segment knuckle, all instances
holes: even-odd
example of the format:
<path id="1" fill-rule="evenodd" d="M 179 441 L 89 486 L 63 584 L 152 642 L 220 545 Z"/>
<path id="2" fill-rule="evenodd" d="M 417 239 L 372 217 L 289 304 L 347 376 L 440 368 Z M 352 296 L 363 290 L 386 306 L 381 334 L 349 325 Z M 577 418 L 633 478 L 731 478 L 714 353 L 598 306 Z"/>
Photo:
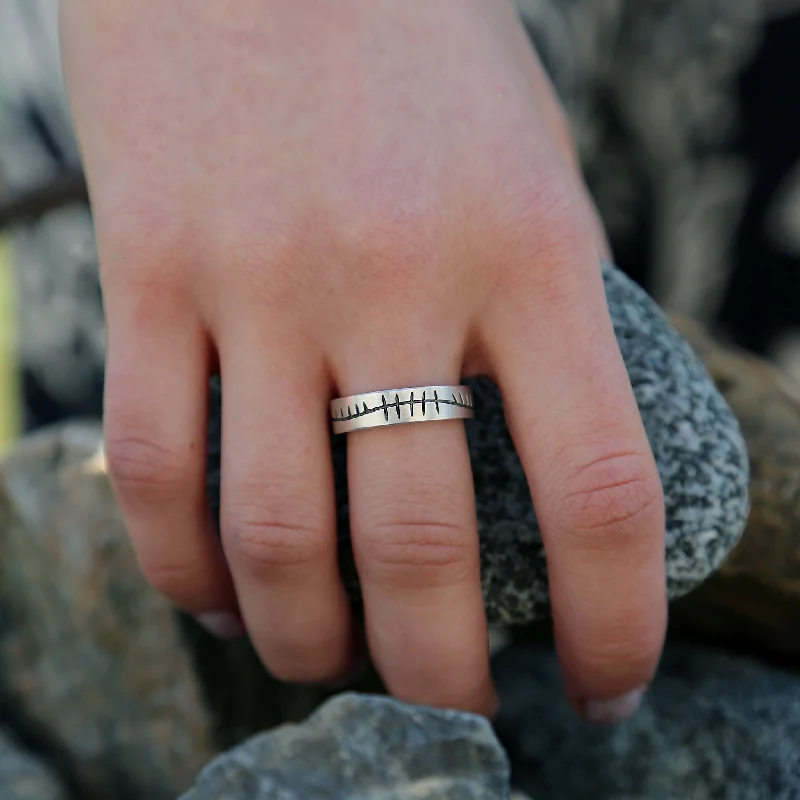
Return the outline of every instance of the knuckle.
<path id="1" fill-rule="evenodd" d="M 239 506 L 224 516 L 223 533 L 226 549 L 231 549 L 236 559 L 257 575 L 268 575 L 274 571 L 308 566 L 329 555 L 332 545 L 319 528 L 296 521 L 289 516 L 280 516 L 260 503 Z"/>
<path id="2" fill-rule="evenodd" d="M 663 493 L 657 473 L 646 457 L 633 453 L 605 456 L 573 470 L 571 475 L 565 482 L 566 489 L 560 498 L 559 517 L 566 532 L 584 538 L 602 547 L 626 545 L 633 536 L 639 539 L 640 527 L 659 507 L 663 510 Z"/>
<path id="3" fill-rule="evenodd" d="M 589 200 L 567 167 L 547 167 L 537 169 L 502 203 L 500 212 L 493 214 L 496 221 L 495 240 L 503 244 L 501 254 L 505 274 L 515 289 L 533 282 L 539 291 L 546 291 L 551 284 L 555 289 L 563 285 L 562 273 L 569 275 L 575 272 L 576 264 L 585 262 L 592 243 L 592 230 L 587 212 Z M 537 265 L 536 270 L 529 267 L 532 263 Z"/>
<path id="4" fill-rule="evenodd" d="M 379 206 L 366 212 L 358 213 L 350 220 L 341 222 L 337 233 L 339 250 L 347 254 L 345 269 L 350 270 L 357 264 L 359 295 L 369 303 L 368 308 L 379 307 L 382 313 L 390 312 L 399 306 L 404 309 L 426 296 L 417 282 L 406 280 L 410 270 L 431 273 L 444 261 L 439 255 L 444 247 L 436 214 L 428 209 L 392 212 Z M 429 281 L 424 289 L 428 294 L 436 281 Z"/>
<path id="5" fill-rule="evenodd" d="M 370 532 L 361 539 L 361 546 L 372 567 L 387 577 L 402 583 L 413 583 L 418 580 L 429 586 L 433 574 L 440 573 L 446 582 L 469 572 L 472 551 L 469 545 L 469 533 L 460 525 L 430 520 L 401 520 L 381 523 L 371 528 Z"/>
<path id="6" fill-rule="evenodd" d="M 107 436 L 105 442 L 105 452 L 109 471 L 115 483 L 127 490 L 138 488 L 145 489 L 165 489 L 185 487 L 192 480 L 197 470 L 188 454 L 181 453 L 177 448 L 172 448 L 156 442 L 154 437 L 130 434 Z"/>
<path id="7" fill-rule="evenodd" d="M 510 205 L 517 217 L 525 216 L 529 221 L 529 225 L 521 230 L 528 232 L 534 237 L 533 242 L 538 249 L 557 249 L 581 234 L 583 214 L 581 208 L 581 200 L 574 176 L 566 168 L 549 166 L 538 170 L 533 175 L 528 177 L 527 184 L 519 194 L 519 201 Z"/>
<path id="8" fill-rule="evenodd" d="M 181 263 L 187 260 L 186 252 L 194 249 L 195 239 L 189 219 L 175 214 L 173 209 L 166 210 L 152 203 L 152 195 L 147 195 L 147 202 L 129 202 L 123 213 L 104 215 L 102 223 L 106 237 L 113 245 L 112 251 L 114 263 L 129 265 L 137 270 L 156 276 L 169 264 Z"/>

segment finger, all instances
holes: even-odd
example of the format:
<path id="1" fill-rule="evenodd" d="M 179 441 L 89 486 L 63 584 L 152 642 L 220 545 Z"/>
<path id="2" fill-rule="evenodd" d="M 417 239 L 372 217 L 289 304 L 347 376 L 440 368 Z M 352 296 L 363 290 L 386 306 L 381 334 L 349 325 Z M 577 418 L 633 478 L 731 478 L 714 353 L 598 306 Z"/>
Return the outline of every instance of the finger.
<path id="1" fill-rule="evenodd" d="M 505 292 L 486 320 L 485 333 L 491 362 L 503 394 L 512 435 L 527 474 L 544 539 L 556 635 L 568 692 L 586 717 L 604 722 L 632 712 L 656 667 L 664 637 L 666 618 L 663 500 L 659 478 L 609 318 L 599 268 L 591 267 L 593 252 L 590 238 L 579 232 L 565 232 L 547 251 L 550 260 L 518 274 L 513 291 Z"/>
<path id="2" fill-rule="evenodd" d="M 193 614 L 214 633 L 228 637 L 243 633 L 231 580 L 208 510 L 205 492 L 205 451 L 207 406 L 208 344 L 202 328 L 179 296 L 163 288 L 149 292 L 145 286 L 108 286 L 105 299 L 109 324 L 109 341 L 105 397 L 105 447 L 111 476 L 142 570 L 153 586 L 185 610 Z"/>
<path id="3" fill-rule="evenodd" d="M 244 326 L 229 325 L 221 342 L 223 395 L 222 510 L 223 539 L 248 632 L 264 663 L 277 678 L 297 682 L 339 681 L 352 666 L 353 650 L 349 608 L 339 576 L 328 412 L 329 390 L 320 362 L 312 357 L 300 355 L 292 342 L 271 340 L 243 313 Z"/>
<path id="4" fill-rule="evenodd" d="M 390 692 L 404 701 L 492 714 L 495 702 L 488 661 L 488 635 L 481 593 L 479 554 L 473 484 L 463 423 L 455 420 L 432 423 L 398 425 L 348 434 L 349 495 L 353 546 L 364 598 L 368 642 L 372 657 Z M 387 387 L 438 384 L 449 375 L 452 383 L 458 383 L 459 365 L 452 359 L 432 357 L 430 369 L 405 372 L 389 369 L 377 351 L 345 359 L 340 384 L 348 394 Z"/>
<path id="5" fill-rule="evenodd" d="M 517 39 L 521 56 L 527 67 L 531 76 L 531 86 L 536 98 L 539 111 L 548 134 L 541 140 L 545 147 L 549 141 L 554 147 L 554 155 L 558 155 L 573 177 L 588 195 L 588 191 L 568 116 L 558 97 L 552 82 L 533 47 L 529 36 L 522 27 L 517 26 Z M 600 257 L 606 260 L 611 260 L 611 248 L 601 218 L 594 205 L 590 203 L 586 210 L 586 223 L 590 226 Z"/>

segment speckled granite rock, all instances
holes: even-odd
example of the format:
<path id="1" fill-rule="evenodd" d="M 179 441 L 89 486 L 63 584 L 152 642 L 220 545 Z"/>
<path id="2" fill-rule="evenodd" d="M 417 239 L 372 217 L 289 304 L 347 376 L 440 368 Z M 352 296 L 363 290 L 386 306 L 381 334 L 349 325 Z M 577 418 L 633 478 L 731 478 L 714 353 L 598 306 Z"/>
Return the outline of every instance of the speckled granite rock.
<path id="1" fill-rule="evenodd" d="M 69 796 L 51 770 L 44 764 L 18 747 L 1 727 L 0 730 L 0 799 L 5 800 L 68 800 Z"/>
<path id="2" fill-rule="evenodd" d="M 721 564 L 741 535 L 747 512 L 748 461 L 737 422 L 696 356 L 672 328 L 650 298 L 613 266 L 605 265 L 604 275 L 607 297 L 615 329 L 664 486 L 667 514 L 666 562 L 669 594 L 674 599 L 698 585 Z M 548 615 L 549 609 L 544 551 L 525 478 L 506 427 L 499 392 L 486 380 L 473 381 L 478 418 L 467 425 L 476 492 L 481 549 L 484 600 L 491 623 L 524 623 Z M 354 595 L 358 592 L 349 538 L 345 472 L 344 437 L 335 437 L 334 446 L 339 512 L 342 570 Z M 209 494 L 218 512 L 219 482 L 219 391 L 212 386 L 212 416 L 209 462 Z"/>
<path id="3" fill-rule="evenodd" d="M 512 780 L 538 800 L 583 800 L 587 798 L 641 800 L 796 800 L 800 795 L 800 675 L 782 672 L 706 649 L 672 645 L 667 647 L 661 668 L 638 715 L 615 728 L 593 728 L 580 721 L 562 698 L 556 656 L 548 649 L 531 646 L 512 646 L 495 658 L 494 669 L 504 709 L 496 727 L 512 762 Z"/>
<path id="4" fill-rule="evenodd" d="M 171 607 L 143 582 L 103 473 L 97 468 L 101 431 L 96 425 L 71 425 L 28 437 L 0 463 L 0 682 L 5 710 L 51 753 L 57 757 L 86 798 L 172 798 L 189 786 L 197 770 L 214 754 L 208 742 L 209 723 L 197 679 Z"/>
<path id="5" fill-rule="evenodd" d="M 441 800 L 505 800 L 509 795 L 508 767 L 506 758 L 487 720 L 474 715 L 409 706 L 389 698 L 348 694 L 331 699 L 300 726 L 285 726 L 254 738 L 216 759 L 198 776 L 195 787 L 182 800 L 326 800 Z"/>
<path id="6" fill-rule="evenodd" d="M 671 623 L 675 629 L 721 643 L 743 647 L 800 664 L 800 634 L 797 629 L 800 618 L 800 386 L 765 361 L 715 342 L 696 325 L 684 320 L 676 320 L 679 328 L 698 351 L 740 422 L 750 455 L 752 476 L 750 490 L 752 509 L 743 538 L 719 571 L 704 585 L 674 606 Z"/>

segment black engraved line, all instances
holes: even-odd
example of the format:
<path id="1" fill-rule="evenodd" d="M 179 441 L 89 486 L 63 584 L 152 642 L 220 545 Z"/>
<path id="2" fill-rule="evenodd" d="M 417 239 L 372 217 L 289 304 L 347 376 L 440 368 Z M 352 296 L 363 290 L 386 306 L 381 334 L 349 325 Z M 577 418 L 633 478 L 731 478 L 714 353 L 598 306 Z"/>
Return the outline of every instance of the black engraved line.
<path id="1" fill-rule="evenodd" d="M 387 403 L 384 395 L 382 395 L 382 404 L 370 409 L 367 404 L 363 402 L 363 410 L 359 410 L 357 404 L 354 411 L 348 406 L 346 416 L 343 407 L 339 408 L 338 417 L 335 411 L 331 421 L 345 422 L 371 414 L 383 410 L 385 420 L 388 422 L 390 409 L 395 408 L 399 420 L 401 418 L 400 411 L 400 406 L 411 406 L 411 416 L 413 416 L 413 406 L 417 404 L 421 405 L 425 416 L 427 404 L 434 403 L 437 414 L 441 413 L 440 405 L 444 405 L 462 408 L 472 409 L 473 405 L 470 397 L 459 393 L 458 397 L 454 394 L 451 399 L 439 398 L 438 392 L 434 391 L 434 401 L 427 399 L 424 392 L 422 400 L 416 399 L 400 400 L 397 394 L 394 403 Z"/>
<path id="2" fill-rule="evenodd" d="M 413 390 L 410 394 L 410 408 L 411 416 L 413 419 L 414 413 L 414 405 L 415 403 Z"/>

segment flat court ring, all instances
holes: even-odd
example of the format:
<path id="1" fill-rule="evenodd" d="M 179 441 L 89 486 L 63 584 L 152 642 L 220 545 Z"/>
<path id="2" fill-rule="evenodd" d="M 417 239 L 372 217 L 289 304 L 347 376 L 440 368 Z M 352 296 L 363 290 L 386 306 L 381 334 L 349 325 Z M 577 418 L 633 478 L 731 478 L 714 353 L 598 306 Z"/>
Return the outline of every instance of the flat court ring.
<path id="1" fill-rule="evenodd" d="M 330 402 L 331 420 L 334 434 L 341 434 L 363 429 L 400 424 L 473 418 L 474 414 L 472 390 L 465 386 L 426 386 L 421 387 L 386 390 L 338 398 Z"/>

